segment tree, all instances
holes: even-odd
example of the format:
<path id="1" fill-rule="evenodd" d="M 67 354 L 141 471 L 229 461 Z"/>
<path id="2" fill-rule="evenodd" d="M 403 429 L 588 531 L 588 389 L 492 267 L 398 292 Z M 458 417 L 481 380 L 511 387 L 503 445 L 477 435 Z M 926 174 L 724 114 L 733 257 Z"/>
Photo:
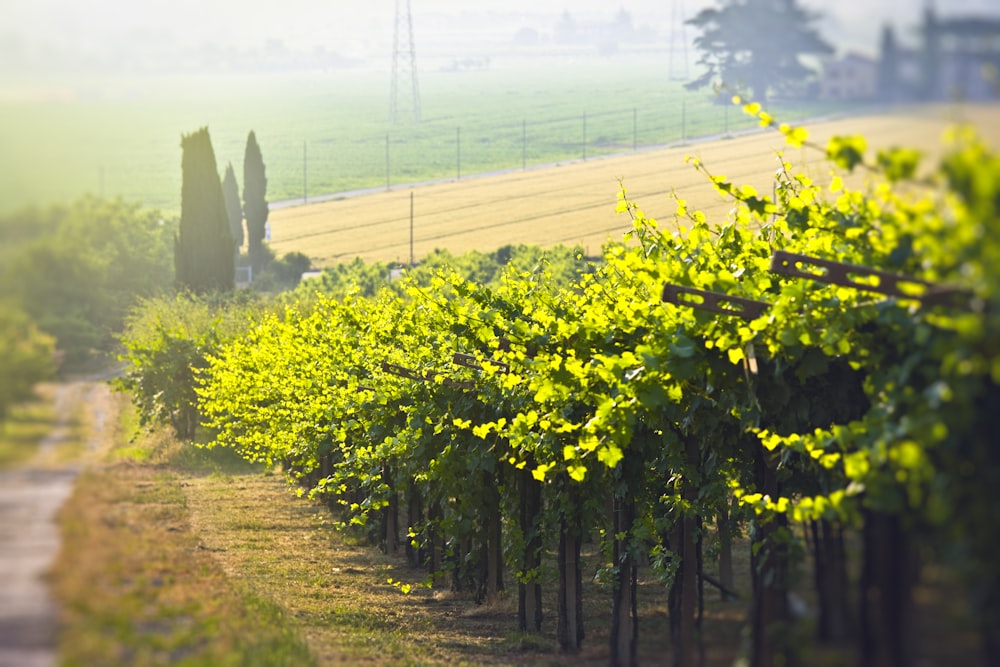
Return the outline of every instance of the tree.
<path id="1" fill-rule="evenodd" d="M 237 182 L 232 164 L 228 163 L 222 183 L 226 207 L 229 221 L 230 229 L 237 252 L 242 246 L 245 240 L 243 225 L 243 212 Z"/>
<path id="2" fill-rule="evenodd" d="M 233 290 L 235 283 L 234 241 L 230 229 L 224 196 L 208 129 L 206 127 L 182 138 L 182 199 L 180 228 L 175 243 L 175 260 L 176 280 L 178 287 L 197 293 Z"/>
<path id="3" fill-rule="evenodd" d="M 266 197 L 267 183 L 265 167 L 255 133 L 251 130 L 247 139 L 244 160 L 243 208 L 247 223 L 248 241 L 248 250 L 254 273 L 263 268 L 264 258 L 262 249 L 265 238 L 267 221 L 269 210 Z"/>
<path id="4" fill-rule="evenodd" d="M 0 219 L 0 282 L 4 287 L 4 295 L 17 305 L 45 332 L 57 338 L 59 349 L 68 364 L 84 360 L 94 349 L 109 351 L 123 326 L 125 315 L 139 297 L 155 296 L 170 289 L 174 280 L 173 251 L 176 219 L 164 219 L 158 211 L 142 209 L 139 204 L 87 196 L 70 203 L 16 212 Z"/>
<path id="5" fill-rule="evenodd" d="M 795 0 L 720 0 L 720 7 L 704 9 L 687 22 L 703 31 L 695 40 L 696 47 L 701 53 L 698 63 L 706 68 L 703 75 L 685 85 L 689 89 L 697 89 L 712 84 L 722 84 L 745 92 L 757 101 L 765 102 L 770 91 L 783 85 L 802 81 L 813 72 L 800 61 L 800 56 L 830 54 L 834 50 L 810 25 L 819 16 L 799 6 Z"/>
<path id="6" fill-rule="evenodd" d="M 179 438 L 191 439 L 202 419 L 197 407 L 197 375 L 224 342 L 241 334 L 253 319 L 260 316 L 257 303 L 252 293 L 242 290 L 230 295 L 201 297 L 185 294 L 142 300 L 131 312 L 121 337 L 123 352 L 120 358 L 126 363 L 124 373 L 113 382 L 118 389 L 129 393 L 142 425 L 169 424 Z"/>
<path id="7" fill-rule="evenodd" d="M 0 377 L 4 378 L 0 386 L 0 422 L 5 418 L 9 409 L 13 404 L 29 399 L 32 395 L 34 385 L 50 376 L 55 371 L 55 341 L 52 337 L 42 333 L 22 310 L 12 303 L 0 303 Z"/>

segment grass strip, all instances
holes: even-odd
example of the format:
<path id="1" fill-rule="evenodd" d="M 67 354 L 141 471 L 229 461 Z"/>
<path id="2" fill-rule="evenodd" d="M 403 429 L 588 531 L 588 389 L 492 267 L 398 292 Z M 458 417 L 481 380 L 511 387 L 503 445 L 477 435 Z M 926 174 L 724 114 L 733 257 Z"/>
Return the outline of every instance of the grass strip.
<path id="1" fill-rule="evenodd" d="M 309 665 L 316 664 L 284 612 L 270 600 L 234 584 L 191 528 L 183 479 L 162 460 L 168 445 L 161 436 L 142 436 L 136 443 L 117 442 L 110 452 L 111 463 L 82 472 L 72 496 L 61 512 L 63 547 L 51 574 L 55 595 L 62 609 L 58 659 L 61 665 Z"/>
<path id="2" fill-rule="evenodd" d="M 349 533 L 334 530 L 326 506 L 294 497 L 281 476 L 217 472 L 187 479 L 185 486 L 193 526 L 236 584 L 272 599 L 293 618 L 320 664 L 415 665 L 606 665 L 608 660 L 608 622 L 611 606 L 610 585 L 585 576 L 585 612 L 587 637 L 581 654 L 560 653 L 556 637 L 556 576 L 551 553 L 543 577 L 545 619 L 541 634 L 522 634 L 517 629 L 517 588 L 512 576 L 501 599 L 491 604 L 476 604 L 472 591 L 458 592 L 417 586 L 406 596 L 386 580 L 416 583 L 426 578 L 424 571 L 410 567 L 403 559 L 387 557 L 376 548 Z M 666 590 L 645 567 L 638 586 L 642 630 L 639 649 L 641 664 L 662 664 L 669 652 Z M 746 609 L 742 601 L 719 602 L 716 595 L 708 595 L 706 665 L 730 665 L 737 656 Z M 595 542 L 585 548 L 583 570 L 592 574 L 606 566 Z"/>
<path id="3" fill-rule="evenodd" d="M 479 607 L 457 595 L 436 593 L 419 587 L 407 596 L 386 582 L 389 578 L 414 582 L 426 575 L 384 555 L 369 545 L 356 543 L 331 527 L 328 512 L 324 506 L 294 499 L 281 477 L 260 475 L 229 476 L 216 474 L 190 480 L 185 490 L 192 508 L 192 521 L 210 549 L 238 584 L 272 597 L 275 602 L 292 614 L 320 664 L 420 665 L 483 664 L 510 664 L 516 644 L 516 610 L 506 601 L 490 607 Z M 542 654 L 554 651 L 554 647 L 541 642 Z"/>
<path id="4" fill-rule="evenodd" d="M 609 585 L 585 577 L 586 640 L 581 654 L 561 654 L 555 636 L 555 573 L 551 554 L 544 574 L 545 620 L 540 635 L 520 634 L 516 625 L 517 583 L 511 578 L 506 593 L 494 604 L 476 605 L 472 593 L 416 587 L 406 596 L 387 579 L 418 584 L 427 574 L 378 551 L 359 536 L 334 530 L 327 507 L 295 496 L 282 475 L 246 464 L 226 449 L 204 450 L 177 442 L 163 433 L 126 437 L 135 430 L 133 414 L 125 408 L 126 422 L 113 425 L 100 463 L 84 471 L 62 513 L 63 547 L 51 577 L 61 610 L 60 665 L 103 665 L 605 665 L 608 659 Z M 638 586 L 642 630 L 638 657 L 645 664 L 656 664 L 669 655 L 666 595 L 662 585 L 645 571 Z M 707 665 L 732 664 L 744 617 L 743 602 L 710 603 L 706 631 Z M 593 573 L 606 566 L 595 542 L 587 547 L 583 571 Z"/>

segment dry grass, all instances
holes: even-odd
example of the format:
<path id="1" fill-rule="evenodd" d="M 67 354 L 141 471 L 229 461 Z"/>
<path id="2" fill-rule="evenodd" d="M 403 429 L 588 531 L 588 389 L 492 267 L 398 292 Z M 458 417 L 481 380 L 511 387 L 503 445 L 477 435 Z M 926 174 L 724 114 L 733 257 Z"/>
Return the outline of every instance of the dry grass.
<path id="1" fill-rule="evenodd" d="M 235 587 L 189 526 L 187 504 L 178 474 L 162 463 L 136 463 L 135 458 L 162 458 L 173 443 L 151 437 L 139 444 L 154 456 L 135 456 L 136 446 L 126 444 L 123 429 L 114 429 L 106 454 L 111 463 L 84 471 L 60 516 L 64 544 L 50 577 L 62 611 L 59 650 L 60 665 L 311 665 L 308 648 L 289 627 L 281 610 L 269 601 Z"/>
<path id="2" fill-rule="evenodd" d="M 278 210 L 271 212 L 272 239 L 270 245 L 279 256 L 296 250 L 312 258 L 315 266 L 323 267 L 360 257 L 367 261 L 408 261 L 410 250 L 410 195 L 414 195 L 414 256 L 419 259 L 437 247 L 460 253 L 470 250 L 489 251 L 510 243 L 546 246 L 579 244 L 594 255 L 609 238 L 618 240 L 629 225 L 614 211 L 621 178 L 631 199 L 664 225 L 672 220 L 676 206 L 669 195 L 674 190 L 693 208 L 701 209 L 713 219 L 723 219 L 732 203 L 719 197 L 700 174 L 684 162 L 684 155 L 698 156 L 713 172 L 769 192 L 776 164 L 775 151 L 784 150 L 786 157 L 820 182 L 829 177 L 829 168 L 818 151 L 786 148 L 779 133 L 767 131 L 734 138 L 623 156 L 563 164 L 557 167 L 449 182 Z M 940 152 L 942 132 L 957 115 L 976 126 L 993 146 L 1000 145 L 1000 106 L 965 106 L 958 111 L 947 107 L 928 107 L 877 116 L 840 119 L 809 125 L 811 138 L 822 145 L 834 134 L 864 134 L 871 147 L 914 146 L 932 155 Z M 853 184 L 859 185 L 864 176 L 858 175 Z"/>

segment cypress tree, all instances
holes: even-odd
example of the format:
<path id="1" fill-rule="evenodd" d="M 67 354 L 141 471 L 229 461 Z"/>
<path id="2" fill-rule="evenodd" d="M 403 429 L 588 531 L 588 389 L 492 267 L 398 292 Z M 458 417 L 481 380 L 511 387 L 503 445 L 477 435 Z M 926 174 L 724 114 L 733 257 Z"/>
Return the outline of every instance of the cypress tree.
<path id="1" fill-rule="evenodd" d="M 227 166 L 223 180 L 222 185 L 231 233 L 237 253 L 243 245 L 245 238 L 243 227 L 243 211 L 237 182 L 231 161 Z"/>
<path id="2" fill-rule="evenodd" d="M 201 293 L 232 290 L 235 282 L 234 244 L 230 228 L 223 192 L 209 133 L 207 127 L 182 137 L 182 179 L 181 216 L 179 232 L 175 239 L 175 260 L 176 282 L 179 288 Z"/>
<path id="3" fill-rule="evenodd" d="M 267 182 L 265 167 L 255 133 L 251 130 L 248 135 L 244 158 L 244 174 L 243 207 L 247 225 L 248 248 L 251 264 L 255 273 L 263 267 L 265 255 L 263 247 L 269 210 L 266 196 Z"/>

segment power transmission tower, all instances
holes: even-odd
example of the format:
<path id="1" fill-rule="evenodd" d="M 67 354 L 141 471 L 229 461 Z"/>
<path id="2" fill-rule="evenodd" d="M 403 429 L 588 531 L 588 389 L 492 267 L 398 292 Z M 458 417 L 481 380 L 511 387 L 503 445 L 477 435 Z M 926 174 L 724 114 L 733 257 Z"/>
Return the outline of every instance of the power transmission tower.
<path id="1" fill-rule="evenodd" d="M 405 13 L 401 9 L 400 0 L 396 0 L 395 25 L 393 48 L 391 89 L 389 117 L 392 124 L 397 124 L 406 120 L 416 123 L 420 121 L 420 99 L 417 75 L 415 49 L 409 0 L 405 0 Z"/>
<path id="2" fill-rule="evenodd" d="M 671 27 L 669 51 L 669 79 L 674 80 L 685 80 L 689 79 L 688 60 L 688 45 L 685 28 L 686 19 L 682 0 L 673 0 L 671 16 Z M 679 45 L 683 62 L 679 69 L 675 69 L 675 55 Z"/>

